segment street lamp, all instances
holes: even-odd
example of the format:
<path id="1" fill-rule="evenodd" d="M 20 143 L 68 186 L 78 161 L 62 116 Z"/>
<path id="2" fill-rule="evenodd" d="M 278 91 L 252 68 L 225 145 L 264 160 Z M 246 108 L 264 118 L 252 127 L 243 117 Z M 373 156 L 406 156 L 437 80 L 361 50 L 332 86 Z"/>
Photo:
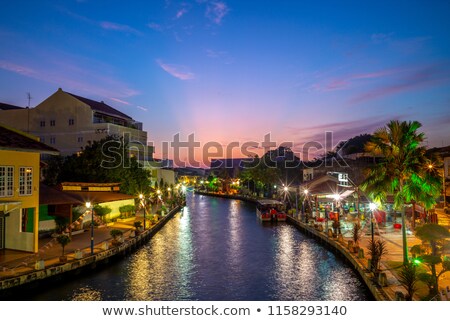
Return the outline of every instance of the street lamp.
<path id="1" fill-rule="evenodd" d="M 146 226 L 146 208 L 145 199 L 143 194 L 140 194 L 139 197 L 142 203 L 144 211 L 144 219 L 143 223 L 144 221 L 143 228 L 145 232 Z"/>
<path id="2" fill-rule="evenodd" d="M 369 208 L 371 212 L 371 236 L 372 244 L 374 244 L 374 217 L 373 213 L 377 206 L 375 203 L 370 203 L 369 206 Z"/>
<path id="3" fill-rule="evenodd" d="M 302 203 L 302 216 L 305 222 L 308 223 L 306 218 L 305 207 L 305 202 L 308 195 L 308 190 L 306 189 L 303 191 L 304 195 Z"/>
<path id="4" fill-rule="evenodd" d="M 91 212 L 91 234 L 90 247 L 90 251 L 91 255 L 94 255 L 94 212 L 92 208 L 91 210 L 91 201 L 90 203 L 89 201 L 85 203 L 86 208 L 90 210 Z"/>

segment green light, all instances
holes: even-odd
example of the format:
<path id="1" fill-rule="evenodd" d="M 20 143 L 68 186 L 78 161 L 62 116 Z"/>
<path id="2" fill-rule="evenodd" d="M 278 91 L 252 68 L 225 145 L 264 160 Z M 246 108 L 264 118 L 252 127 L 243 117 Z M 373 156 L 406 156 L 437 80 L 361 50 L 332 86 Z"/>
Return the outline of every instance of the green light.
<path id="1" fill-rule="evenodd" d="M 421 263 L 420 259 L 417 259 L 417 258 L 413 260 L 413 263 L 417 265 Z"/>

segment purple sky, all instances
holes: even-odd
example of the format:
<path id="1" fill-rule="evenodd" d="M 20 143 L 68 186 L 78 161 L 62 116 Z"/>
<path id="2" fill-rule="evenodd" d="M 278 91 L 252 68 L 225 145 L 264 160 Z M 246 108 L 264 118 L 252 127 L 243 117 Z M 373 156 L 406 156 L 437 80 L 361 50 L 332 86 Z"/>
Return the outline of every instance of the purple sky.
<path id="1" fill-rule="evenodd" d="M 245 1 L 238 0 L 144 1 L 45 1 L 10 1 L 3 4 L 0 13 L 0 102 L 27 106 L 27 92 L 32 93 L 31 107 L 35 106 L 59 88 L 92 99 L 101 100 L 142 122 L 156 148 L 157 157 L 161 154 L 163 141 L 171 142 L 178 132 L 184 141 L 192 132 L 201 143 L 212 141 L 224 146 L 236 141 L 242 144 L 247 141 L 262 142 L 268 132 L 276 143 L 291 142 L 298 153 L 305 142 L 323 140 L 325 131 L 332 131 L 336 142 L 363 133 L 371 133 L 392 119 L 421 121 L 430 147 L 450 145 L 450 3 L 446 1 L 380 1 L 368 3 L 360 1 Z"/>

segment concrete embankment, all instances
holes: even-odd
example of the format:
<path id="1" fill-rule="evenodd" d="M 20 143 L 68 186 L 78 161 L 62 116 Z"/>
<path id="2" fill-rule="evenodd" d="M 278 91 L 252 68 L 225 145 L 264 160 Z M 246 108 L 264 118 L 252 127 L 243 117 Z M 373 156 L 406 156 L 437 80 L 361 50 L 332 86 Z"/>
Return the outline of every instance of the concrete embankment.
<path id="1" fill-rule="evenodd" d="M 149 229 L 142 232 L 134 237 L 127 238 L 120 245 L 110 247 L 92 255 L 69 260 L 66 264 L 58 263 L 58 258 L 42 262 L 43 268 L 26 273 L 20 273 L 20 275 L 8 277 L 0 281 L 0 298 L 6 299 L 10 298 L 10 296 L 29 289 L 37 288 L 43 284 L 59 281 L 69 277 L 80 274 L 84 271 L 90 271 L 105 266 L 115 260 L 121 259 L 139 248 L 150 240 L 176 213 L 180 211 L 181 207 L 176 207 Z"/>

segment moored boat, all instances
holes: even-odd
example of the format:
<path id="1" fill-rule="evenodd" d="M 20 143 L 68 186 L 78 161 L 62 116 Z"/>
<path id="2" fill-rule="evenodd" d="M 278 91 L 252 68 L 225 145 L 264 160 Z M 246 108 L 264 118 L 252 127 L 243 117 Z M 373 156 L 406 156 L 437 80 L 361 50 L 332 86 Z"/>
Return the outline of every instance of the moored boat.
<path id="1" fill-rule="evenodd" d="M 268 199 L 257 200 L 256 212 L 258 218 L 262 221 L 286 221 L 286 214 L 283 210 L 284 206 L 282 202 L 276 200 Z"/>

